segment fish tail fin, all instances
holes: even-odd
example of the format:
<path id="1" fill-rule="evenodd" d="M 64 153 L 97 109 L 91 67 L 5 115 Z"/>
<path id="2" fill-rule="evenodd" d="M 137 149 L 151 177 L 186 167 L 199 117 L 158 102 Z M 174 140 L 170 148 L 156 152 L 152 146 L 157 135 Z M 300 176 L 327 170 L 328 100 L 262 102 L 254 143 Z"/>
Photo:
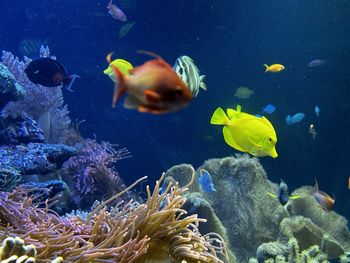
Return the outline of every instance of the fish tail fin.
<path id="1" fill-rule="evenodd" d="M 109 63 L 112 70 L 113 70 L 113 74 L 114 74 L 117 80 L 115 84 L 115 88 L 112 101 L 112 105 L 113 109 L 115 107 L 118 100 L 126 91 L 125 81 L 125 77 L 118 67 L 117 67 L 111 63 L 111 57 L 113 53 L 109 53 L 106 58 L 106 59 Z"/>
<path id="2" fill-rule="evenodd" d="M 273 198 L 277 198 L 278 197 L 274 194 L 270 192 L 267 192 L 268 195 Z"/>
<path id="3" fill-rule="evenodd" d="M 76 78 L 82 78 L 79 75 L 75 74 L 69 76 L 63 80 L 63 84 L 66 89 L 71 92 L 75 92 L 72 90 L 72 86 Z"/>
<path id="4" fill-rule="evenodd" d="M 205 83 L 204 84 L 205 75 L 201 75 L 200 78 L 200 88 L 204 89 L 202 90 L 207 90 L 207 87 Z"/>
<path id="5" fill-rule="evenodd" d="M 264 67 L 265 65 L 265 72 L 268 72 L 268 67 L 270 67 L 266 64 L 263 64 Z"/>
<path id="6" fill-rule="evenodd" d="M 226 114 L 222 108 L 220 107 L 218 107 L 214 112 L 211 118 L 210 123 L 210 124 L 217 125 L 227 125 L 229 122 L 229 120 Z"/>

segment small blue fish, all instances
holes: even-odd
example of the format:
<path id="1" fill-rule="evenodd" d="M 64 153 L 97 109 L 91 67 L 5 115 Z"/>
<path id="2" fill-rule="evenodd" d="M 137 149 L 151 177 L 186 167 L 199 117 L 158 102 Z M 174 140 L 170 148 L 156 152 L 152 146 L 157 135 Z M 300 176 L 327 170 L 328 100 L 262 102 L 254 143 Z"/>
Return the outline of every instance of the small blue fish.
<path id="1" fill-rule="evenodd" d="M 274 105 L 270 104 L 269 104 L 264 107 L 263 108 L 263 113 L 272 114 L 276 109 L 276 107 Z"/>
<path id="2" fill-rule="evenodd" d="M 199 184 L 200 190 L 200 191 L 205 192 L 215 192 L 216 190 L 212 181 L 211 175 L 210 174 L 207 170 L 203 169 L 200 169 L 196 179 L 197 184 Z"/>
<path id="3" fill-rule="evenodd" d="M 320 115 L 320 110 L 319 106 L 316 105 L 315 108 L 315 113 L 318 118 Z"/>
<path id="4" fill-rule="evenodd" d="M 326 64 L 326 61 L 321 59 L 315 59 L 311 61 L 308 63 L 309 68 L 310 67 L 317 67 L 322 66 Z"/>
<path id="5" fill-rule="evenodd" d="M 278 187 L 276 195 L 272 193 L 268 192 L 269 195 L 274 198 L 277 198 L 282 206 L 284 206 L 288 203 L 289 199 L 296 199 L 301 197 L 297 195 L 295 195 L 289 196 L 288 189 L 288 187 L 286 183 L 281 179 L 280 183 Z"/>
<path id="6" fill-rule="evenodd" d="M 290 125 L 295 124 L 301 121 L 302 121 L 305 116 L 305 114 L 303 113 L 297 113 L 291 117 L 290 115 L 287 116 L 285 120 L 286 120 L 287 125 Z"/>

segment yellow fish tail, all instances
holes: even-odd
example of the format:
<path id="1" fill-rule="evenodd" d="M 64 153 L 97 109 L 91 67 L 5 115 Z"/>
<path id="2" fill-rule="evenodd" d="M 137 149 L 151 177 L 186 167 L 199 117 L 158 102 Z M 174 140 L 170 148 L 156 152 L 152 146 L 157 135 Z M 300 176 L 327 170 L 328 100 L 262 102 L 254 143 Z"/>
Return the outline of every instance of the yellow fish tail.
<path id="1" fill-rule="evenodd" d="M 268 72 L 270 70 L 268 68 L 270 67 L 266 64 L 262 64 L 264 65 L 266 69 L 265 68 L 265 72 Z"/>
<path id="2" fill-rule="evenodd" d="M 210 121 L 210 124 L 217 125 L 227 125 L 229 122 L 229 120 L 223 109 L 220 107 L 218 107 L 213 114 Z"/>

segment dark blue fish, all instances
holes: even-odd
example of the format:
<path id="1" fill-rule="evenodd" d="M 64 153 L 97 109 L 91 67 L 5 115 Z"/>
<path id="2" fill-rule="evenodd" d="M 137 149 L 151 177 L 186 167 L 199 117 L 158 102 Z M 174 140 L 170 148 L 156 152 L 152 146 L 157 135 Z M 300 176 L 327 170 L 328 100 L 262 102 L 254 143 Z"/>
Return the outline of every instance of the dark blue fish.
<path id="1" fill-rule="evenodd" d="M 272 114 L 276 109 L 276 107 L 274 105 L 270 104 L 269 104 L 264 107 L 263 108 L 263 113 L 270 114 Z"/>
<path id="2" fill-rule="evenodd" d="M 202 192 L 215 192 L 216 190 L 212 181 L 211 175 L 210 174 L 207 170 L 203 169 L 200 169 L 199 171 L 199 175 L 197 175 L 196 181 L 199 185 Z"/>
<path id="3" fill-rule="evenodd" d="M 80 76 L 74 74 L 72 75 L 68 75 L 66 70 L 61 63 L 53 59 L 49 58 L 39 58 L 31 61 L 24 70 L 28 78 L 31 82 L 35 84 L 39 84 L 46 87 L 55 87 L 61 85 L 63 85 L 67 90 L 72 91 L 71 87 L 75 79 L 76 78 L 80 78 Z"/>
<path id="4" fill-rule="evenodd" d="M 290 198 L 292 199 L 296 199 L 300 197 L 301 196 L 289 196 L 288 189 L 288 187 L 286 183 L 281 179 L 280 183 L 278 187 L 276 195 L 269 192 L 267 193 L 271 196 L 278 199 L 281 205 L 285 206 L 288 202 Z"/>

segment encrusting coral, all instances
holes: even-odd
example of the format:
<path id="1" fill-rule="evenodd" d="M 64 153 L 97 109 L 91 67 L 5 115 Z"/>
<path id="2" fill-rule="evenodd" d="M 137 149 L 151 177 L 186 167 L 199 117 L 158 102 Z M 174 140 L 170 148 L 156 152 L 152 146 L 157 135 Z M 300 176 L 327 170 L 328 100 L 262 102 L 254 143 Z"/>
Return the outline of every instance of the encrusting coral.
<path id="1" fill-rule="evenodd" d="M 186 200 L 183 195 L 194 181 L 194 170 L 192 180 L 185 186 L 180 188 L 178 184 L 169 184 L 165 190 L 160 195 L 160 186 L 164 178 L 164 174 L 157 183 L 153 192 L 147 186 L 147 202 L 138 206 L 133 206 L 131 201 L 123 206 L 115 202 L 119 197 L 145 178 L 140 179 L 117 195 L 102 203 L 94 209 L 86 220 L 76 216 L 68 217 L 60 217 L 48 208 L 48 202 L 46 208 L 39 208 L 34 205 L 31 198 L 16 199 L 8 193 L 0 192 L 0 236 L 16 236 L 22 238 L 26 243 L 34 245 L 37 251 L 36 262 L 49 262 L 59 256 L 63 258 L 65 262 L 129 262 L 153 262 L 173 262 L 177 263 L 184 262 L 190 263 L 207 262 L 223 263 L 227 256 L 224 242 L 220 236 L 214 233 L 210 233 L 204 236 L 198 232 L 198 223 L 207 221 L 194 215 L 186 216 L 186 211 L 182 208 Z M 114 203 L 114 209 L 107 208 Z"/>

